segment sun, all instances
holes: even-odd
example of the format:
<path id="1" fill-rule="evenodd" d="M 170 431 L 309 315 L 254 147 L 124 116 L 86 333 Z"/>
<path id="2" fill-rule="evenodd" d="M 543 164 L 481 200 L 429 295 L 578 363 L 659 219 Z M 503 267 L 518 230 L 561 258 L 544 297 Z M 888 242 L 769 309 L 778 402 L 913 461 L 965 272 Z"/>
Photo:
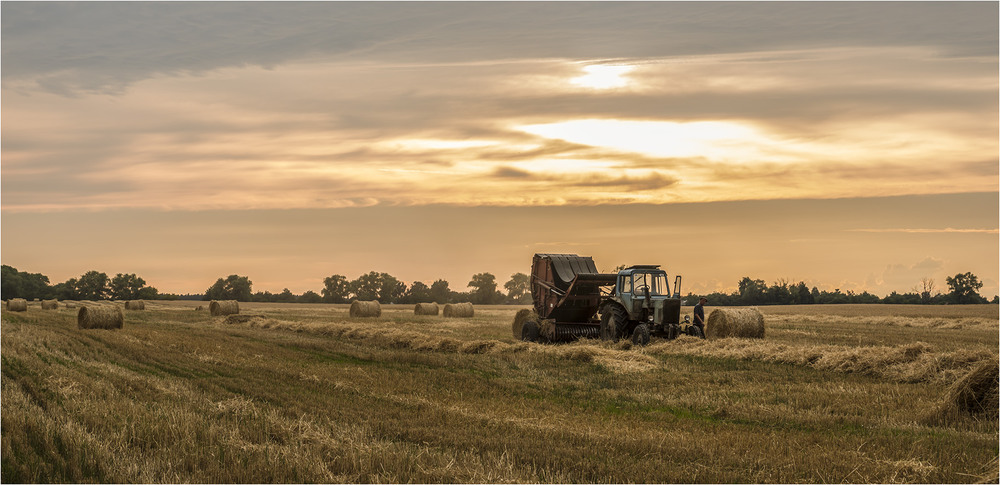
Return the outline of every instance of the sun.
<path id="1" fill-rule="evenodd" d="M 610 65 L 597 64 L 585 66 L 583 69 L 587 74 L 571 79 L 571 83 L 584 87 L 596 89 L 606 89 L 623 87 L 628 85 L 630 81 L 626 75 L 634 69 L 634 66 L 620 65 Z"/>

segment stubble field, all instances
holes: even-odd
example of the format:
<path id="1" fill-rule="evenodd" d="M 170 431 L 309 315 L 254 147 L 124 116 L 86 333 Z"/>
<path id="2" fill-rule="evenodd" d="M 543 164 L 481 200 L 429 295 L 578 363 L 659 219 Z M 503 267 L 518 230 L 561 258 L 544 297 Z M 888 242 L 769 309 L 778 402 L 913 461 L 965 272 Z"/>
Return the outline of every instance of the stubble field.
<path id="1" fill-rule="evenodd" d="M 516 306 L 477 307 L 472 319 L 413 315 L 413 306 L 385 306 L 379 319 L 350 319 L 347 305 L 242 304 L 239 318 L 213 317 L 194 308 L 205 302 L 147 302 L 145 311 L 125 311 L 125 327 L 117 330 L 77 330 L 75 309 L 42 310 L 34 301 L 24 313 L 2 313 L 2 482 L 501 482 L 960 483 L 997 480 L 998 429 L 996 415 L 955 412 L 941 405 L 950 385 L 977 366 L 998 356 L 998 318 L 996 305 L 922 307 L 881 305 L 762 307 L 768 327 L 764 340 L 654 340 L 644 348 L 590 341 L 556 345 L 515 342 L 509 333 Z"/>

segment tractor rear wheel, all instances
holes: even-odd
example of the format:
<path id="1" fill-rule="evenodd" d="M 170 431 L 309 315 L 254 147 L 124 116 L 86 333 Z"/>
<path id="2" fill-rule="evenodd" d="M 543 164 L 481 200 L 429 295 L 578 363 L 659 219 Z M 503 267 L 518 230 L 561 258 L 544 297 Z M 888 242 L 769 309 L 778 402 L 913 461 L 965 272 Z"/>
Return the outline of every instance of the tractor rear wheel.
<path id="1" fill-rule="evenodd" d="M 521 340 L 523 341 L 534 342 L 538 341 L 539 337 L 539 329 L 537 323 L 531 320 L 524 322 L 522 327 Z"/>
<path id="2" fill-rule="evenodd" d="M 602 340 L 617 342 L 622 338 L 627 322 L 627 316 L 624 309 L 617 305 L 612 305 L 602 314 L 600 328 L 600 336 Z"/>
<path id="3" fill-rule="evenodd" d="M 639 324 L 634 330 L 632 336 L 632 344 L 639 346 L 643 346 L 649 343 L 650 337 L 650 333 L 649 328 L 647 324 Z"/>

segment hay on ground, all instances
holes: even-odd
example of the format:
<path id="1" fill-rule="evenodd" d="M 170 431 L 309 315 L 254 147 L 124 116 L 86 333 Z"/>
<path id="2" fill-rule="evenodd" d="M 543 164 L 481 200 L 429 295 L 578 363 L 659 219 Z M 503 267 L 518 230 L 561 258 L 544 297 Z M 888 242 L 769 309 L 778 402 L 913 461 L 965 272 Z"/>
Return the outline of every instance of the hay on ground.
<path id="1" fill-rule="evenodd" d="M 443 317 L 460 318 L 474 317 L 474 308 L 472 303 L 456 303 L 452 304 L 447 304 L 444 306 L 443 313 Z"/>
<path id="2" fill-rule="evenodd" d="M 111 305 L 85 305 L 80 308 L 78 312 L 78 328 L 83 329 L 109 329 L 122 328 L 124 319 L 122 311 L 120 307 Z"/>
<path id="3" fill-rule="evenodd" d="M 351 303 L 350 312 L 350 317 L 381 317 L 381 308 L 379 303 L 377 300 L 369 301 L 360 301 L 356 300 Z"/>
<path id="4" fill-rule="evenodd" d="M 415 315 L 435 315 L 435 316 L 439 314 L 439 308 L 437 303 L 432 302 L 430 303 L 418 303 L 415 305 L 414 312 Z"/>
<path id="5" fill-rule="evenodd" d="M 244 324 L 249 322 L 258 323 L 262 323 L 267 320 L 264 316 L 260 315 L 248 314 L 232 314 L 225 317 L 224 323 L 229 324 Z"/>
<path id="6" fill-rule="evenodd" d="M 755 338 L 763 338 L 765 333 L 764 318 L 757 308 L 746 308 L 744 309 L 717 309 L 712 312 L 707 319 L 705 331 L 707 339 L 716 339 L 730 337 Z"/>
<path id="7" fill-rule="evenodd" d="M 224 316 L 239 313 L 239 303 L 235 300 L 214 301 L 214 300 L 210 302 L 209 308 L 211 316 Z"/>
<path id="8" fill-rule="evenodd" d="M 20 298 L 14 298 L 7 301 L 6 308 L 8 311 L 21 312 L 27 311 L 27 300 Z"/>
<path id="9" fill-rule="evenodd" d="M 125 310 L 145 310 L 144 300 L 132 300 L 125 302 Z"/>
<path id="10" fill-rule="evenodd" d="M 1000 405 L 998 381 L 1000 374 L 1000 360 L 995 357 L 982 362 L 965 376 L 954 383 L 949 390 L 942 406 L 942 411 L 948 412 L 949 408 L 964 414 L 977 415 L 984 415 L 994 420 L 1000 418 Z"/>
<path id="11" fill-rule="evenodd" d="M 41 308 L 44 310 L 58 309 L 59 304 L 57 300 L 53 299 L 54 300 L 43 300 L 41 303 Z"/>

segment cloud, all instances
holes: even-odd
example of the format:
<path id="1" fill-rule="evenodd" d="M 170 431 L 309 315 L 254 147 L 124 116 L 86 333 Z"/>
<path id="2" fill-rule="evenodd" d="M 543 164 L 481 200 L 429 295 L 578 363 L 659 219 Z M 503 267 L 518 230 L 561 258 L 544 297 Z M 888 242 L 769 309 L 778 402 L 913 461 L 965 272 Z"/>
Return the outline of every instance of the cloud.
<path id="1" fill-rule="evenodd" d="M 946 5 L 935 3 L 835 3 L 773 4 L 761 3 L 600 3 L 571 4 L 526 2 L 513 4 L 465 3 L 302 2 L 298 3 L 228 2 L 99 3 L 7 2 L 2 7 L 3 82 L 26 81 L 48 91 L 65 95 L 84 93 L 122 94 L 132 83 L 162 75 L 202 74 L 220 68 L 250 66 L 272 68 L 307 59 L 324 58 L 422 62 L 458 62 L 526 58 L 562 58 L 579 59 L 648 58 L 786 49 L 790 45 L 811 48 L 838 46 L 926 46 L 954 56 L 997 56 L 997 4 L 976 2 Z"/>
<path id="2" fill-rule="evenodd" d="M 849 229 L 849 231 L 854 232 L 887 233 L 902 233 L 925 234 L 951 233 L 966 234 L 1000 234 L 1000 230 L 996 229 L 959 229 L 948 227 L 946 228 L 887 228 L 865 229 Z"/>

